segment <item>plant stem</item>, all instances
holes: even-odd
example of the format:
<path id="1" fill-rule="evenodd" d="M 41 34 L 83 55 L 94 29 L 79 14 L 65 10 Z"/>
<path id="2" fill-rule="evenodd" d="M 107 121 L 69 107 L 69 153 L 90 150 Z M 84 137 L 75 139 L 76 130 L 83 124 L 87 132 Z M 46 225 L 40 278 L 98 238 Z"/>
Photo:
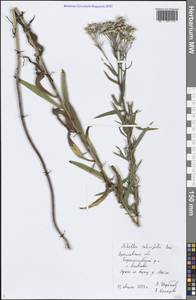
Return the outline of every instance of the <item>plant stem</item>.
<path id="1" fill-rule="evenodd" d="M 133 212 L 130 212 L 130 207 L 132 207 L 128 204 L 128 200 L 127 198 L 127 203 L 126 205 L 122 204 L 133 221 L 138 227 L 139 225 L 139 215 L 138 210 L 139 200 L 138 181 L 138 177 L 136 173 L 136 165 L 135 152 L 133 148 L 132 139 L 132 128 L 125 128 L 127 145 L 127 148 L 130 155 L 129 160 L 128 172 L 127 189 L 129 189 L 131 185 L 132 187 L 133 185 L 133 192 L 130 193 L 133 195 L 135 207 L 135 211 L 134 212 L 135 218 L 133 218 Z M 118 66 L 118 79 L 119 93 L 120 93 L 119 97 L 121 105 L 121 107 L 124 113 L 125 121 L 127 124 L 126 118 L 129 114 L 126 107 L 125 99 L 124 99 L 126 83 L 126 60 L 125 63 L 125 67 L 124 72 L 122 68 L 122 63 L 117 62 Z M 119 55 L 119 59 L 121 60 L 122 58 L 120 54 Z"/>
<path id="2" fill-rule="evenodd" d="M 19 23 L 22 27 L 25 34 L 30 45 L 35 49 L 35 53 L 37 64 L 39 67 L 39 69 L 43 70 L 59 102 L 62 106 L 62 107 L 64 111 L 66 121 L 67 119 L 67 114 L 64 106 L 64 102 L 47 68 L 42 55 L 44 50 L 43 46 L 37 42 L 37 35 L 34 34 L 31 30 L 29 24 L 25 20 L 22 13 L 16 8 L 14 10 L 17 17 L 17 19 Z M 87 138 L 82 127 L 78 128 L 77 123 L 74 117 L 78 120 L 80 120 L 79 119 L 76 113 L 75 114 L 73 118 L 72 113 L 68 116 L 68 120 L 70 117 L 70 121 L 69 123 L 73 126 L 71 126 L 79 135 L 80 140 L 92 158 L 95 162 L 103 177 L 106 185 L 106 187 L 111 186 L 111 183 L 105 171 L 104 170 L 103 165 L 98 155 L 92 142 L 89 137 Z M 58 119 L 60 121 L 61 125 L 63 123 Z M 68 128 L 64 125 L 68 130 L 70 129 Z"/>
<path id="3" fill-rule="evenodd" d="M 26 136 L 33 150 L 37 156 L 40 162 L 47 180 L 51 200 L 52 216 L 52 221 L 55 229 L 62 239 L 64 240 L 66 248 L 70 249 L 71 248 L 70 244 L 68 240 L 64 235 L 64 234 L 60 229 L 57 222 L 56 218 L 56 214 L 55 199 L 54 190 L 50 176 L 45 162 L 42 155 L 41 154 L 34 142 L 30 134 L 25 120 L 25 116 L 23 104 L 22 95 L 20 87 L 20 82 L 19 82 L 21 70 L 21 58 L 20 54 L 21 52 L 19 39 L 18 26 L 16 11 L 18 14 L 18 9 L 14 9 L 12 10 L 13 22 L 13 26 L 14 34 L 16 49 L 16 69 L 15 74 L 16 84 L 17 96 L 18 104 L 22 126 Z"/>

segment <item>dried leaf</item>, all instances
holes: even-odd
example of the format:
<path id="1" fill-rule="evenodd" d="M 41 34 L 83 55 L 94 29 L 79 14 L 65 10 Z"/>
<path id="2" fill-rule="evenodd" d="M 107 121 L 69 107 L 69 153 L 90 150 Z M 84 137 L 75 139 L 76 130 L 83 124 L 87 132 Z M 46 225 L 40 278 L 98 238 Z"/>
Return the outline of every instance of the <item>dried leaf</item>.
<path id="1" fill-rule="evenodd" d="M 123 201 L 123 189 L 124 191 L 122 179 L 119 173 L 114 166 L 111 166 L 111 167 L 114 172 L 116 176 L 117 182 L 117 192 L 118 198 L 120 202 Z"/>
<path id="2" fill-rule="evenodd" d="M 133 102 L 129 103 L 131 102 L 127 102 L 127 105 L 129 114 L 131 114 L 132 116 L 133 110 Z"/>
<path id="3" fill-rule="evenodd" d="M 148 127 L 145 128 L 137 126 L 136 128 L 135 126 L 136 129 L 141 130 L 149 131 L 154 130 L 158 130 L 158 128 Z"/>
<path id="4" fill-rule="evenodd" d="M 137 163 L 136 168 L 137 171 L 139 167 L 142 162 L 142 160 L 141 160 Z"/>
<path id="5" fill-rule="evenodd" d="M 91 174 L 102 180 L 103 180 L 102 174 L 98 171 L 82 163 L 74 161 L 69 161 L 69 162 L 78 167 Z"/>
<path id="6" fill-rule="evenodd" d="M 57 107 L 61 108 L 61 105 L 57 103 L 50 97 L 49 97 L 47 93 L 41 90 L 36 86 L 28 82 L 21 79 L 19 79 L 19 82 L 33 92 L 37 95 L 48 101 L 48 102 Z"/>
<path id="7" fill-rule="evenodd" d="M 64 102 L 65 106 L 69 109 L 69 97 L 67 84 L 65 71 L 62 68 L 61 73 L 61 88 Z"/>
<path id="8" fill-rule="evenodd" d="M 111 95 L 111 96 L 113 100 L 116 105 L 120 105 L 118 100 L 116 98 L 114 94 Z"/>
<path id="9" fill-rule="evenodd" d="M 118 74 L 113 67 L 106 63 L 103 64 L 110 70 L 110 71 L 113 75 L 117 77 L 118 75 Z"/>
<path id="10" fill-rule="evenodd" d="M 61 73 L 61 89 L 63 97 L 64 103 L 63 102 L 64 106 L 64 109 L 68 117 L 71 121 L 72 123 L 76 125 L 77 119 L 74 119 L 72 116 L 72 108 L 71 104 L 69 100 L 68 88 L 67 84 L 65 71 L 62 68 Z"/>
<path id="11" fill-rule="evenodd" d="M 99 158 L 96 150 L 94 146 L 89 137 L 89 131 L 91 127 L 92 126 L 88 126 L 86 130 L 85 137 L 86 140 L 88 144 L 88 146 L 91 150 L 92 151 L 95 158 L 95 160 L 99 161 Z"/>
<path id="12" fill-rule="evenodd" d="M 106 191 L 95 194 L 95 196 L 100 196 L 104 194 L 105 192 Z"/>
<path id="13" fill-rule="evenodd" d="M 80 209 L 86 209 L 91 208 L 97 206 L 105 200 L 109 192 L 107 191 L 102 194 L 104 195 L 102 195 L 96 200 L 91 204 L 89 206 L 85 207 L 81 207 Z"/>
<path id="14" fill-rule="evenodd" d="M 36 75 L 35 81 L 35 85 L 36 85 L 38 89 L 48 94 L 48 95 L 53 97 L 55 98 L 58 96 L 51 94 L 53 93 L 51 93 L 46 89 L 45 89 L 41 83 L 41 82 L 45 77 L 45 73 L 43 72 L 37 72 Z"/>
<path id="15" fill-rule="evenodd" d="M 88 138 L 89 134 L 89 131 L 92 126 L 88 126 L 85 133 L 86 137 Z"/>
<path id="16" fill-rule="evenodd" d="M 121 154 L 113 151 L 113 153 L 123 159 L 127 160 L 128 159 Z"/>
<path id="17" fill-rule="evenodd" d="M 75 144 L 71 138 L 70 133 L 68 133 L 67 138 L 68 138 L 68 142 L 70 146 L 70 147 L 76 156 L 77 156 L 82 159 L 93 162 L 94 161 L 85 157 L 84 156 L 84 155 L 77 145 Z"/>
<path id="18" fill-rule="evenodd" d="M 115 111 L 119 118 L 122 123 L 122 125 L 125 120 L 123 119 L 125 119 L 123 115 L 121 115 L 122 110 L 119 110 L 113 102 L 112 105 Z"/>
<path id="19" fill-rule="evenodd" d="M 78 133 L 79 132 L 83 132 L 83 130 L 82 125 L 78 116 L 74 108 L 71 103 L 69 103 L 69 107 L 70 111 L 71 119 L 74 124 L 77 128 Z"/>
<path id="20" fill-rule="evenodd" d="M 115 80 L 107 74 L 108 73 L 104 71 L 104 73 L 109 80 L 116 84 L 118 84 L 118 81 Z"/>
<path id="21" fill-rule="evenodd" d="M 119 146 L 115 146 L 121 155 L 122 153 L 123 155 L 123 153 Z"/>
<path id="22" fill-rule="evenodd" d="M 121 147 L 116 146 L 116 147 L 119 152 L 117 153 L 118 152 L 113 152 L 114 154 L 126 160 L 127 160 L 126 156 L 125 155 L 121 149 L 119 148 Z"/>
<path id="23" fill-rule="evenodd" d="M 143 131 L 139 134 L 139 135 L 137 139 L 135 140 L 134 145 L 134 151 L 144 136 L 147 131 L 153 130 L 157 130 L 159 128 L 154 128 L 148 127 L 144 128 L 140 127 L 135 127 L 138 129 Z"/>
<path id="24" fill-rule="evenodd" d="M 99 118 L 107 116 L 110 116 L 116 114 L 116 111 L 115 110 L 111 110 L 111 111 L 106 112 L 99 115 L 93 118 Z"/>
<path id="25" fill-rule="evenodd" d="M 118 128 L 121 134 L 125 137 L 127 137 L 127 136 L 124 132 L 119 126 Z"/>

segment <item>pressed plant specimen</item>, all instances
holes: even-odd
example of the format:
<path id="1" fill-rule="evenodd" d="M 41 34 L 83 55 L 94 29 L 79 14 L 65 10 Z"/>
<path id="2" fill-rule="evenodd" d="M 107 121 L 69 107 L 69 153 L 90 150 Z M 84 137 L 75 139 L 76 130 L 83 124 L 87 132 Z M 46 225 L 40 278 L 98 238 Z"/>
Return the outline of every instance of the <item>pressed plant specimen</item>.
<path id="1" fill-rule="evenodd" d="M 125 17 L 120 16 L 113 21 L 109 21 L 89 24 L 85 29 L 86 33 L 89 35 L 97 49 L 101 52 L 103 62 L 107 71 L 103 71 L 106 76 L 114 85 L 118 86 L 119 91 L 118 95 L 111 94 L 112 100 L 112 110 L 97 116 L 96 118 L 99 118 L 114 115 L 117 117 L 119 125 L 119 130 L 125 141 L 124 148 L 116 146 L 116 152 L 113 153 L 122 159 L 127 161 L 128 165 L 128 172 L 126 177 L 123 179 L 117 169 L 113 165 L 112 168 L 116 177 L 116 181 L 114 191 L 119 202 L 122 208 L 124 208 L 131 218 L 134 223 L 139 226 L 139 205 L 140 201 L 139 188 L 139 178 L 137 175 L 137 171 L 142 161 L 137 162 L 135 157 L 136 149 L 147 131 L 152 130 L 156 130 L 157 128 L 148 127 L 153 123 L 152 121 L 149 126 L 144 128 L 136 124 L 136 120 L 137 114 L 141 111 L 133 109 L 133 102 L 126 101 L 126 85 L 127 73 L 131 66 L 131 64 L 127 66 L 127 61 L 128 53 L 135 39 L 134 34 L 136 28 L 128 24 L 127 23 Z M 109 43 L 112 59 L 110 58 L 105 49 L 105 43 Z M 140 134 L 135 135 L 134 131 L 138 131 Z"/>
<path id="2" fill-rule="evenodd" d="M 104 58 L 104 65 L 109 70 L 105 74 L 107 78 L 119 87 L 119 96 L 112 95 L 112 110 L 96 117 L 102 117 L 115 114 L 118 118 L 120 132 L 125 139 L 126 143 L 123 149 L 118 146 L 116 154 L 128 162 L 128 175 L 123 179 L 117 167 L 112 165 L 110 166 L 114 176 L 110 177 L 90 137 L 90 126 L 84 129 L 77 113 L 69 98 L 65 71 L 62 69 L 60 74 L 61 86 L 61 90 L 58 89 L 51 74 L 47 68 L 43 58 L 44 48 L 38 40 L 38 36 L 33 31 L 31 27 L 33 19 L 27 22 L 24 17 L 24 13 L 15 8 L 12 11 L 13 34 L 16 42 L 16 55 L 17 65 L 15 75 L 19 107 L 22 125 L 26 135 L 31 145 L 38 157 L 41 163 L 48 182 L 51 196 L 53 225 L 58 233 L 64 240 L 67 248 L 70 248 L 70 244 L 62 231 L 60 230 L 56 220 L 54 192 L 50 176 L 43 158 L 37 148 L 31 137 L 26 123 L 21 90 L 21 86 L 24 86 L 40 97 L 47 101 L 52 105 L 52 113 L 64 128 L 66 132 L 68 144 L 74 153 L 81 161 L 69 161 L 74 165 L 94 176 L 103 182 L 105 187 L 104 191 L 99 194 L 97 199 L 91 204 L 83 209 L 95 207 L 105 200 L 110 193 L 114 193 L 119 204 L 126 212 L 134 223 L 139 227 L 139 204 L 140 200 L 139 193 L 139 179 L 137 175 L 137 171 L 141 162 L 136 162 L 135 152 L 137 147 L 147 131 L 157 129 L 149 127 L 143 128 L 136 124 L 136 117 L 139 111 L 133 109 L 133 103 L 125 100 L 126 77 L 127 71 L 130 67 L 126 65 L 127 55 L 134 40 L 134 36 L 135 28 L 127 24 L 123 17 L 118 17 L 113 21 L 89 24 L 85 29 L 92 39 Z M 33 65 L 35 72 L 35 76 L 34 83 L 30 83 L 21 78 L 21 61 L 22 59 Z M 19 25 L 26 36 L 27 43 L 34 49 L 34 57 L 25 56 L 23 51 L 21 51 L 19 41 Z M 106 54 L 103 45 L 104 38 L 108 40 L 116 63 L 115 67 Z M 43 84 L 42 79 L 47 79 L 51 89 L 50 92 Z M 75 137 L 79 138 L 80 146 L 75 141 Z M 136 130 L 140 133 L 135 137 L 134 130 Z"/>

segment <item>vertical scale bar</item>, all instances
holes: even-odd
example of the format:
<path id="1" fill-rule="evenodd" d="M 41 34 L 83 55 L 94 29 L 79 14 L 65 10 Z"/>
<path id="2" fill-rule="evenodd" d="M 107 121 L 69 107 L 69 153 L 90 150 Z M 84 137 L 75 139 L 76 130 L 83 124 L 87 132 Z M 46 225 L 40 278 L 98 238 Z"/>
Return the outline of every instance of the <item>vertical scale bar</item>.
<path id="1" fill-rule="evenodd" d="M 187 0 L 187 68 L 187 84 L 186 82 L 187 90 L 186 113 L 186 199 L 187 227 L 187 299 L 196 299 L 196 295 L 195 291 L 196 287 L 195 260 L 196 222 L 196 52 L 195 54 L 196 48 L 195 38 L 196 30 L 196 0 Z"/>
<path id="2" fill-rule="evenodd" d="M 195 217 L 196 185 L 196 87 L 187 87 L 187 97 L 186 120 L 186 128 L 187 132 L 186 137 L 186 144 L 187 142 L 186 148 L 187 158 L 186 163 L 187 167 L 186 174 L 186 193 L 187 197 L 186 201 L 187 207 L 187 300 L 189 296 L 196 298 L 196 290 L 195 257 L 195 245 L 194 241 L 196 240 L 195 235 L 196 228 L 195 221 L 196 223 Z"/>

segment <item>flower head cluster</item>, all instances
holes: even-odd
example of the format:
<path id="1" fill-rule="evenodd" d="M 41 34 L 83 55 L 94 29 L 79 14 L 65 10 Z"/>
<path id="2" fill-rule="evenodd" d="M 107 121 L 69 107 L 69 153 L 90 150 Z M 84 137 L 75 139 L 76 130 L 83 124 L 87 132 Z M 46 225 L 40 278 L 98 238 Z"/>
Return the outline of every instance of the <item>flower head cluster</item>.
<path id="1" fill-rule="evenodd" d="M 94 42 L 97 47 L 101 47 L 102 46 L 103 38 L 105 37 L 108 39 L 112 49 L 113 53 L 117 59 L 123 59 L 126 57 L 127 53 L 131 46 L 135 38 L 133 34 L 136 30 L 136 28 L 126 23 L 126 19 L 124 17 L 120 16 L 121 17 L 117 17 L 114 21 L 109 21 L 97 23 L 93 23 L 89 24 L 88 25 L 85 29 L 86 33 L 90 35 Z"/>

